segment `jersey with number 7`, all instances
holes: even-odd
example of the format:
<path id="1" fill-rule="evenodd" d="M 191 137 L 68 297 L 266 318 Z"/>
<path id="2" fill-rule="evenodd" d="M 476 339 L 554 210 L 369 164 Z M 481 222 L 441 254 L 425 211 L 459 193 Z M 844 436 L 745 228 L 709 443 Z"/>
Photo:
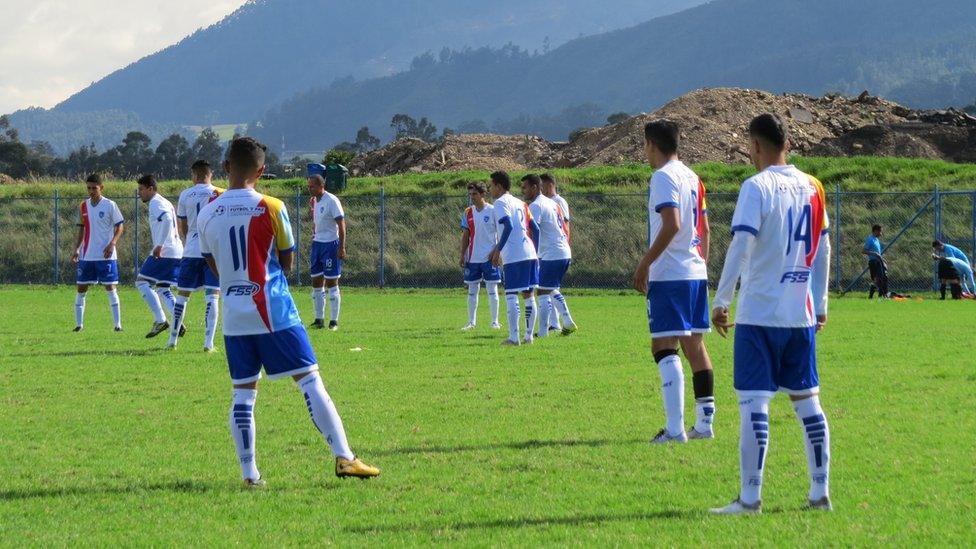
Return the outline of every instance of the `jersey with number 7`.
<path id="1" fill-rule="evenodd" d="M 743 231 L 756 235 L 756 239 L 746 271 L 742 273 L 736 323 L 749 325 L 798 328 L 815 326 L 817 310 L 824 310 L 813 299 L 826 300 L 826 292 L 813 287 L 814 281 L 826 281 L 826 270 L 829 260 L 820 254 L 821 237 L 828 232 L 829 227 L 823 186 L 819 180 L 790 165 L 770 167 L 745 181 L 740 191 L 732 222 L 732 233 Z"/>
<path id="2" fill-rule="evenodd" d="M 223 301 L 223 332 L 225 336 L 265 334 L 287 329 L 301 323 L 296 307 L 289 291 L 287 280 L 278 260 L 278 252 L 293 251 L 295 245 L 290 221 L 283 202 L 250 189 L 232 189 L 225 192 L 201 209 L 197 217 L 197 224 L 200 235 L 200 249 L 203 257 L 212 257 L 217 265 Z"/>

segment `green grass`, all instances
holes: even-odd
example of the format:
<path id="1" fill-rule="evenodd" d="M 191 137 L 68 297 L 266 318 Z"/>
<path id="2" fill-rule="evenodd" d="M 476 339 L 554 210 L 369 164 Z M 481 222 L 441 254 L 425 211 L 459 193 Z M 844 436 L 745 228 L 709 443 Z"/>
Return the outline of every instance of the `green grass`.
<path id="1" fill-rule="evenodd" d="M 662 424 L 658 374 L 649 354 L 643 302 L 636 294 L 566 291 L 581 332 L 569 338 L 555 337 L 521 349 L 499 349 L 500 334 L 481 327 L 473 333 L 458 332 L 466 314 L 464 292 L 345 291 L 341 332 L 312 332 L 326 383 L 342 415 L 354 450 L 383 469 L 381 478 L 368 482 L 334 479 L 329 451 L 309 421 L 302 400 L 290 381 L 262 382 L 257 408 L 259 462 L 270 489 L 261 493 L 243 492 L 227 422 L 230 389 L 223 356 L 200 353 L 202 298 L 190 301 L 190 332 L 176 353 L 161 351 L 162 341 L 141 338 L 151 319 L 135 291 L 122 290 L 124 334 L 112 334 L 105 298 L 99 288 L 90 291 L 85 332 L 72 335 L 72 288 L 0 288 L 0 538 L 4 545 L 401 545 L 437 544 L 488 545 L 821 546 L 971 544 L 976 513 L 972 400 L 976 384 L 973 302 L 833 300 L 829 328 L 819 338 L 823 402 L 832 430 L 832 514 L 801 513 L 807 484 L 800 429 L 784 396 L 771 407 L 771 442 L 761 518 L 709 517 L 703 509 L 728 502 L 737 492 L 737 410 L 731 386 L 731 343 L 713 334 L 706 338 L 717 372 L 717 439 L 678 447 L 651 447 L 646 441 Z M 304 288 L 295 294 L 306 319 L 310 297 Z"/>
<path id="2" fill-rule="evenodd" d="M 791 159 L 802 169 L 817 176 L 829 187 L 840 184 L 844 191 L 931 191 L 937 186 L 945 190 L 976 189 L 976 164 L 957 164 L 934 160 L 869 157 L 838 158 L 798 157 Z M 392 176 L 351 178 L 343 196 L 376 195 L 382 187 L 390 194 L 427 195 L 463 195 L 468 182 L 488 180 L 489 171 L 470 171 L 396 175 Z M 550 170 L 559 182 L 563 193 L 594 193 L 639 192 L 645 189 L 651 170 L 646 164 L 633 164 L 620 166 L 601 166 Z M 750 165 L 709 162 L 694 166 L 710 192 L 737 192 L 742 181 L 756 172 Z M 49 197 L 56 189 L 65 197 L 85 197 L 85 187 L 77 182 L 42 180 L 38 182 L 0 186 L 0 198 L 25 197 Z M 261 191 L 277 196 L 293 196 L 296 191 L 305 188 L 305 179 L 266 180 L 260 184 Z M 110 196 L 134 196 L 135 181 L 118 181 L 106 183 L 106 194 Z M 167 181 L 159 184 L 163 194 L 178 194 L 188 183 L 184 181 Z M 524 174 L 518 172 L 511 174 L 515 182 Z"/>

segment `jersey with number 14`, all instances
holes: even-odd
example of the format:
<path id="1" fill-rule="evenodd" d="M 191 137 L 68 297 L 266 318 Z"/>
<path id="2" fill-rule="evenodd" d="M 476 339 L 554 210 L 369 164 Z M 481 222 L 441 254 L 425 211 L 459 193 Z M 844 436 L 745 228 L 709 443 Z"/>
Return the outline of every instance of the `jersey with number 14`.
<path id="1" fill-rule="evenodd" d="M 290 220 L 283 202 L 275 198 L 260 194 L 252 189 L 234 189 L 226 191 L 200 211 L 197 218 L 201 252 L 204 257 L 212 256 L 217 265 L 223 304 L 223 333 L 229 336 L 266 334 L 287 329 L 301 323 L 295 304 L 290 294 L 285 274 L 278 260 L 278 252 L 291 251 L 295 246 Z"/>
<path id="2" fill-rule="evenodd" d="M 178 199 L 176 214 L 178 218 L 185 220 L 187 225 L 186 240 L 183 256 L 190 258 L 201 258 L 197 217 L 200 210 L 219 195 L 224 190 L 208 183 L 198 183 L 193 186 L 182 191 Z"/>
<path id="3" fill-rule="evenodd" d="M 736 318 L 736 323 L 771 327 L 798 328 L 814 326 L 816 319 L 812 290 L 814 263 L 821 245 L 821 237 L 828 232 L 829 224 L 826 211 L 825 192 L 819 180 L 790 165 L 770 167 L 745 181 L 740 191 L 732 222 L 732 233 L 744 231 L 757 236 L 748 264 L 740 279 L 741 283 Z"/>

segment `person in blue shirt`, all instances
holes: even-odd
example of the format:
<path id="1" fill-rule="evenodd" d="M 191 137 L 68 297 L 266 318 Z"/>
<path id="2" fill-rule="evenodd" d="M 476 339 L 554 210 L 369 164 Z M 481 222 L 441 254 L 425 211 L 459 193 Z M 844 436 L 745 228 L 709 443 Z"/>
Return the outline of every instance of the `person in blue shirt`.
<path id="1" fill-rule="evenodd" d="M 879 297 L 887 297 L 888 293 L 886 272 L 887 266 L 882 254 L 882 247 L 880 239 L 883 233 L 882 225 L 875 223 L 872 227 L 872 234 L 866 238 L 862 252 L 868 259 L 868 266 L 872 285 L 869 291 L 869 299 L 872 299 L 877 289 Z"/>
<path id="2" fill-rule="evenodd" d="M 951 264 L 958 276 L 961 283 L 961 289 L 965 292 L 971 294 L 976 292 L 976 282 L 971 264 L 961 251 L 953 246 L 945 244 L 943 254 L 938 253 L 939 247 L 936 252 L 932 254 L 933 259 L 939 261 L 941 266 L 945 263 Z M 961 258 L 949 251 L 954 250 L 964 258 Z M 940 274 L 940 278 L 950 279 L 953 277 L 942 277 Z M 935 242 L 932 246 L 935 247 Z"/>
<path id="3" fill-rule="evenodd" d="M 950 244 L 944 243 L 939 240 L 934 240 L 932 244 L 935 253 L 942 257 L 951 258 L 955 258 L 960 260 L 971 266 L 972 264 L 968 257 L 961 249 Z"/>

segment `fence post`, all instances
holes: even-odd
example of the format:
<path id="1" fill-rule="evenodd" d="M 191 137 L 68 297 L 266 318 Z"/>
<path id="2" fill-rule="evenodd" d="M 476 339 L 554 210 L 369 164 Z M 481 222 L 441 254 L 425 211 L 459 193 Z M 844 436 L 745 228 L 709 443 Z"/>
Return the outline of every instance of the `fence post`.
<path id="1" fill-rule="evenodd" d="M 971 214 L 971 229 L 972 233 L 971 248 L 973 256 L 976 256 L 976 192 L 974 192 L 970 195 L 971 197 L 971 203 L 972 207 Z"/>
<path id="2" fill-rule="evenodd" d="M 385 186 L 381 186 L 380 190 L 379 235 L 379 253 L 378 276 L 379 288 L 385 287 Z"/>
<path id="3" fill-rule="evenodd" d="M 836 251 L 835 256 L 835 279 L 836 287 L 838 292 L 842 291 L 842 263 L 841 265 L 842 251 L 841 218 L 842 200 L 841 185 L 839 182 L 835 188 L 835 210 L 834 225 L 831 232 L 835 237 L 833 240 Z"/>
<path id="4" fill-rule="evenodd" d="M 295 237 L 295 259 L 294 264 L 296 276 L 296 285 L 301 286 L 302 282 L 301 271 L 301 243 L 302 225 L 301 221 L 302 217 L 301 210 L 301 189 L 296 187 L 295 204 L 296 234 Z"/>
<path id="5" fill-rule="evenodd" d="M 941 240 L 942 236 L 942 197 L 938 185 L 936 185 L 934 191 L 933 199 L 934 205 L 934 240 Z M 938 265 L 936 264 L 933 268 L 933 280 L 932 289 L 933 291 L 937 290 L 939 286 L 938 271 Z"/>
<path id="6" fill-rule="evenodd" d="M 138 274 L 140 265 L 139 260 L 139 219 L 140 215 L 139 206 L 140 201 L 137 188 L 134 199 L 134 227 L 133 250 L 134 278 L 138 278 Z"/>
<path id="7" fill-rule="evenodd" d="M 54 199 L 53 247 L 52 285 L 58 285 L 60 278 L 59 267 L 60 265 L 59 256 L 60 236 L 59 191 L 55 188 Z"/>

